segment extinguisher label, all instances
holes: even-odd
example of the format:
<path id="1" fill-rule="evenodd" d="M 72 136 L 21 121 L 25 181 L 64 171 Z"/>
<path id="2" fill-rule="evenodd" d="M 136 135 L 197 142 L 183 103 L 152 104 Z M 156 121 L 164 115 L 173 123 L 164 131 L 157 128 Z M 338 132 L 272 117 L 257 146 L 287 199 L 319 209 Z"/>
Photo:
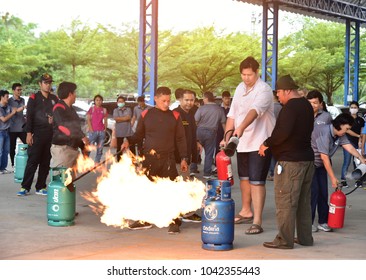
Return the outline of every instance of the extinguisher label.
<path id="1" fill-rule="evenodd" d="M 227 172 L 228 178 L 232 178 L 233 174 L 232 169 L 232 167 L 230 163 L 227 167 Z"/>
<path id="2" fill-rule="evenodd" d="M 332 206 L 330 206 L 329 209 L 329 213 L 334 214 L 335 214 L 336 210 L 336 207 Z"/>

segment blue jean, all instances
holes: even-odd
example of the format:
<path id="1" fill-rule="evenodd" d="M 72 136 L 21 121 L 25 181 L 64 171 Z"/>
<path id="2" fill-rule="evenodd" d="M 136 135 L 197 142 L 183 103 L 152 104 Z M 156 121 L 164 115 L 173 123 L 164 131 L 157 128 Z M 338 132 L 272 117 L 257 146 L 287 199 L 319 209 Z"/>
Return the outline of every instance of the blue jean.
<path id="1" fill-rule="evenodd" d="M 1 130 L 0 133 L 0 170 L 5 170 L 8 164 L 8 157 L 10 149 L 10 138 L 7 130 Z"/>
<path id="2" fill-rule="evenodd" d="M 197 138 L 203 147 L 205 152 L 204 167 L 203 177 L 204 176 L 210 176 L 212 171 L 213 158 L 215 150 L 216 144 L 216 130 L 212 129 L 202 128 L 198 127 L 197 130 Z"/>
<path id="3" fill-rule="evenodd" d="M 342 166 L 341 175 L 341 180 L 346 180 L 346 175 L 350 164 L 352 160 L 352 156 L 349 152 L 344 149 L 343 150 L 343 155 L 344 157 Z M 354 148 L 356 149 L 359 148 L 352 143 L 351 143 Z M 353 163 L 354 169 L 357 167 Z"/>
<path id="4" fill-rule="evenodd" d="M 98 163 L 100 162 L 103 152 L 104 143 L 105 137 L 105 131 L 95 131 L 93 132 L 88 132 L 88 137 L 90 144 L 96 144 L 97 146 L 97 148 L 95 158 L 95 162 Z"/>

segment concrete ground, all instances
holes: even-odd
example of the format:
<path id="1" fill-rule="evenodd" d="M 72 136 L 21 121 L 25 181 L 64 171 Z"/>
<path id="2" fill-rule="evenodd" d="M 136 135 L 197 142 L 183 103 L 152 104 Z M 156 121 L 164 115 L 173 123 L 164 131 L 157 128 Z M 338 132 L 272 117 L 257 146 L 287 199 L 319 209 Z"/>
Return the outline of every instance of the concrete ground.
<path id="1" fill-rule="evenodd" d="M 169 235 L 166 228 L 153 227 L 152 229 L 136 231 L 111 227 L 100 222 L 100 217 L 95 214 L 89 206 L 90 202 L 80 196 L 80 192 L 93 190 L 96 186 L 96 174 L 90 174 L 84 177 L 76 183 L 77 190 L 76 209 L 79 213 L 75 220 L 75 225 L 67 227 L 55 227 L 47 225 L 46 197 L 34 195 L 34 185 L 31 194 L 25 197 L 19 197 L 15 194 L 20 188 L 20 184 L 14 182 L 14 174 L 0 175 L 0 260 L 366 260 L 366 225 L 365 221 L 366 211 L 366 191 L 361 188 L 347 196 L 347 203 L 345 223 L 344 228 L 335 230 L 331 232 L 318 232 L 313 234 L 315 242 L 313 247 L 305 247 L 295 244 L 295 248 L 291 250 L 278 250 L 266 248 L 261 244 L 265 241 L 272 241 L 277 232 L 276 227 L 273 182 L 266 182 L 267 195 L 263 218 L 264 233 L 257 235 L 247 235 L 243 233 L 249 226 L 242 224 L 235 226 L 234 249 L 229 251 L 208 251 L 201 248 L 201 223 L 183 223 L 180 235 Z M 237 211 L 241 205 L 238 180 L 235 176 L 235 184 L 232 190 L 232 196 L 235 201 Z M 334 167 L 339 179 L 342 160 L 342 152 L 340 149 L 333 158 Z M 354 181 L 350 180 L 352 188 L 344 189 L 345 194 L 353 189 Z"/>

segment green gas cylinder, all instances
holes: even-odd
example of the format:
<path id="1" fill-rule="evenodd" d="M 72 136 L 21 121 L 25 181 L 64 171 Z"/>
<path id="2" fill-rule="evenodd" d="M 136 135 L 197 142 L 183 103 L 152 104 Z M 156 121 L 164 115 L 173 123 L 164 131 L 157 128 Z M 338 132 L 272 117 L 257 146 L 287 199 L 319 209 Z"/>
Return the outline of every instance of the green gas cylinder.
<path id="1" fill-rule="evenodd" d="M 50 172 L 51 180 L 48 186 L 47 195 L 47 211 L 48 225 L 53 226 L 69 226 L 74 225 L 75 211 L 75 191 L 71 191 L 65 186 L 65 182 L 67 177 L 66 172 L 67 168 L 63 167 L 59 167 L 55 168 L 51 168 Z"/>
<path id="2" fill-rule="evenodd" d="M 17 154 L 16 154 L 14 162 L 15 166 L 14 175 L 14 182 L 17 183 L 22 183 L 26 166 L 27 165 L 28 155 L 28 145 L 26 144 L 18 144 Z"/>

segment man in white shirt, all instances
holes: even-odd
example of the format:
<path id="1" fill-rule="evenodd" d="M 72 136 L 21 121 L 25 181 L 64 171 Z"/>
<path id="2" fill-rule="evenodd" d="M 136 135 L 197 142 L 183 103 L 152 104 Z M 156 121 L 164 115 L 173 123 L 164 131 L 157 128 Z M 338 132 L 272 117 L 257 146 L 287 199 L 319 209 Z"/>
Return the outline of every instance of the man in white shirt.
<path id="1" fill-rule="evenodd" d="M 242 201 L 242 207 L 235 219 L 235 223 L 253 223 L 251 227 L 244 233 L 249 234 L 258 234 L 263 232 L 262 225 L 262 214 L 266 195 L 265 184 L 268 171 L 272 155 L 268 152 L 264 158 L 258 154 L 259 146 L 270 136 L 275 124 L 272 89 L 269 85 L 260 79 L 258 74 L 259 64 L 253 57 L 248 57 L 240 63 L 240 72 L 243 82 L 240 83 L 236 89 L 227 119 L 225 134 L 232 129 L 234 135 L 240 138 L 237 148 L 237 159 Z M 225 145 L 228 140 L 230 133 L 227 133 L 227 137 L 222 141 L 221 145 Z M 253 211 L 250 205 L 253 204 Z"/>

